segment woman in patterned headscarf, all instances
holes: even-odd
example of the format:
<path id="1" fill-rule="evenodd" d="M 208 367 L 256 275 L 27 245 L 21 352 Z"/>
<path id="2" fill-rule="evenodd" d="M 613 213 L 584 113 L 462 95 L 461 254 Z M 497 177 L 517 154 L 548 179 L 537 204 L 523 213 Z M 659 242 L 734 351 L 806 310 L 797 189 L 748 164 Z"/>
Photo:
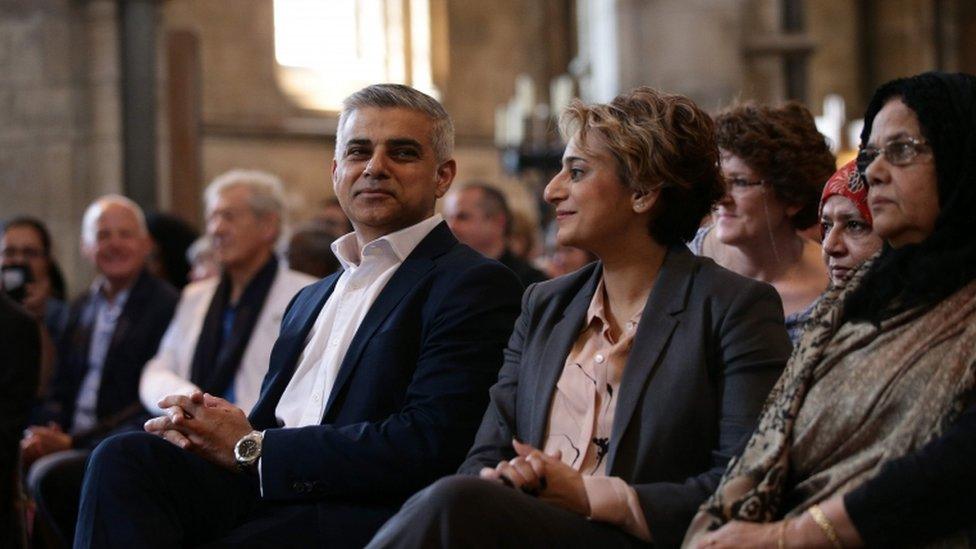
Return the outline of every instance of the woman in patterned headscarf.
<path id="1" fill-rule="evenodd" d="M 867 187 L 856 167 L 856 162 L 852 160 L 839 169 L 827 182 L 824 188 L 820 204 L 820 219 L 823 257 L 833 284 L 844 284 L 861 264 L 881 249 L 883 240 L 873 232 L 871 212 L 867 200 Z"/>
<path id="2" fill-rule="evenodd" d="M 887 83 L 876 92 L 867 110 L 858 167 L 865 175 L 875 232 L 886 241 L 882 253 L 856 271 L 846 286 L 833 286 L 822 298 L 782 378 L 772 392 L 757 429 L 742 455 L 731 463 L 716 493 L 699 511 L 683 542 L 689 547 L 833 547 L 902 544 L 968 545 L 963 531 L 973 521 L 973 504 L 953 494 L 972 492 L 972 463 L 959 456 L 973 453 L 972 437 L 958 437 L 959 424 L 972 425 L 974 377 L 976 373 L 976 162 L 976 77 L 960 74 L 928 73 Z"/>

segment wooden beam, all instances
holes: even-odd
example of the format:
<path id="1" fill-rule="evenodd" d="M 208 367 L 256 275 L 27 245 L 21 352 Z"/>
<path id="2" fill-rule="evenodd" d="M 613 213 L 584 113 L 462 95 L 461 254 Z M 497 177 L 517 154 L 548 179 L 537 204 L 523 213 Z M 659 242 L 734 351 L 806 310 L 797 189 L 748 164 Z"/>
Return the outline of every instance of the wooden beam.
<path id="1" fill-rule="evenodd" d="M 168 31 L 166 36 L 167 58 L 167 92 L 169 135 L 170 193 L 173 214 L 198 227 L 202 224 L 201 198 L 202 184 L 201 121 L 200 107 L 201 97 L 201 75 L 199 39 L 194 32 L 186 30 Z"/>

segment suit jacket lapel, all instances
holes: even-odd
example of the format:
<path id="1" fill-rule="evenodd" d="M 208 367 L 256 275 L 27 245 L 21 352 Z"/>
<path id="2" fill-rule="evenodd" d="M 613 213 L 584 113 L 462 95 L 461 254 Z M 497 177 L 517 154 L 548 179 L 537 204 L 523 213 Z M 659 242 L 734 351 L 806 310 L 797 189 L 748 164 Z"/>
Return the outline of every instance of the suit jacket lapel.
<path id="1" fill-rule="evenodd" d="M 532 394 L 537 396 L 531 409 L 530 430 L 527 442 L 538 448 L 542 448 L 548 424 L 550 406 L 558 380 L 564 368 L 566 359 L 582 328 L 594 293 L 602 274 L 602 267 L 598 263 L 592 274 L 580 288 L 563 311 L 562 316 L 552 327 L 538 366 L 539 372 Z"/>
<path id="2" fill-rule="evenodd" d="M 255 426 L 270 427 L 275 425 L 274 411 L 283 392 L 291 378 L 298 363 L 298 359 L 305 346 L 305 342 L 318 317 L 319 313 L 334 289 L 341 272 L 337 272 L 317 283 L 307 298 L 294 301 L 293 308 L 286 316 L 278 338 L 275 342 L 268 376 L 262 384 L 261 394 L 250 415 L 251 421 Z M 275 290 L 273 285 L 269 294 Z M 276 359 L 277 355 L 284 358 Z"/>
<path id="3" fill-rule="evenodd" d="M 105 358 L 103 369 L 103 376 L 115 362 L 116 355 L 119 351 L 119 346 L 124 342 L 128 332 L 143 311 L 147 300 L 148 286 L 150 282 L 148 273 L 143 271 L 132 288 L 116 324 Z"/>
<path id="4" fill-rule="evenodd" d="M 337 396 L 342 390 L 359 362 L 360 357 L 376 330 L 410 290 L 414 288 L 434 265 L 433 258 L 443 254 L 457 242 L 443 221 L 435 227 L 417 246 L 403 262 L 393 275 L 370 308 L 356 332 L 344 357 L 328 399 L 323 416 L 323 421 L 329 414 Z"/>
<path id="5" fill-rule="evenodd" d="M 669 249 L 643 311 L 621 381 L 619 399 L 615 408 L 610 447 L 607 458 L 607 470 L 612 475 L 617 449 L 630 424 L 638 404 L 666 346 L 679 321 L 675 315 L 684 309 L 692 282 L 694 265 L 691 259 L 691 253 L 682 244 Z M 643 422 L 655 422 L 663 418 L 639 418 Z"/>

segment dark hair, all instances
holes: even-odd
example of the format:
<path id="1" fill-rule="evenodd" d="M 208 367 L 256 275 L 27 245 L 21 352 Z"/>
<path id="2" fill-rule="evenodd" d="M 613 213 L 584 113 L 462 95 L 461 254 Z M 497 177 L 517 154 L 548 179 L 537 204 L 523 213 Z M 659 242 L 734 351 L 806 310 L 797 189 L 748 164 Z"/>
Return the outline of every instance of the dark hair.
<path id="1" fill-rule="evenodd" d="M 817 222 L 819 203 L 824 184 L 836 170 L 836 162 L 823 135 L 817 130 L 812 114 L 801 103 L 789 102 L 780 107 L 763 106 L 750 103 L 734 106 L 716 116 L 716 137 L 719 148 L 740 158 L 770 184 L 777 198 L 787 204 L 801 207 L 790 220 L 795 229 L 805 229 Z"/>
<path id="2" fill-rule="evenodd" d="M 65 280 L 62 271 L 53 256 L 51 235 L 45 224 L 39 219 L 29 216 L 16 216 L 3 223 L 0 234 L 6 233 L 10 229 L 16 227 L 29 227 L 37 233 L 41 241 L 43 254 L 48 264 L 48 276 L 51 288 L 51 296 L 64 302 L 67 293 Z"/>
<path id="3" fill-rule="evenodd" d="M 563 133 L 568 136 L 578 132 L 580 147 L 586 148 L 586 134 L 591 131 L 599 135 L 616 161 L 621 182 L 636 193 L 659 192 L 651 215 L 649 233 L 658 243 L 667 246 L 690 240 L 696 232 L 703 218 L 724 192 L 719 167 L 719 158 L 714 136 L 714 126 L 710 117 L 686 96 L 664 93 L 648 87 L 640 87 L 629 92 L 619 95 L 609 104 L 588 105 L 576 100 L 566 109 L 560 120 Z"/>
<path id="4" fill-rule="evenodd" d="M 849 319 L 865 319 L 876 323 L 900 311 L 939 302 L 976 278 L 976 153 L 976 76 L 959 73 L 928 72 L 920 75 L 889 81 L 876 91 L 868 106 L 861 136 L 861 146 L 865 145 L 870 137 L 872 124 L 879 111 L 891 100 L 899 99 L 917 115 L 922 134 L 933 150 L 940 207 L 933 233 L 920 243 L 894 248 L 886 244 L 881 255 L 872 265 L 860 284 L 848 297 L 845 304 L 845 316 Z"/>
<path id="5" fill-rule="evenodd" d="M 330 247 L 336 238 L 324 224 L 313 222 L 298 229 L 290 239 L 286 255 L 289 265 L 291 269 L 311 275 L 317 278 L 322 278 L 340 269 L 340 263 Z"/>
<path id="6" fill-rule="evenodd" d="M 177 289 L 181 289 L 189 283 L 187 277 L 190 267 L 186 255 L 187 250 L 200 235 L 194 228 L 180 218 L 164 213 L 151 213 L 147 216 L 147 227 L 152 239 L 155 243 L 159 261 L 163 268 L 166 280 Z"/>
<path id="7" fill-rule="evenodd" d="M 402 84 L 385 83 L 372 85 L 361 89 L 344 99 L 338 119 L 336 134 L 336 159 L 340 155 L 345 136 L 345 123 L 351 113 L 359 109 L 371 107 L 380 108 L 402 108 L 422 113 L 431 120 L 431 145 L 440 163 L 449 160 L 454 152 L 455 130 L 452 120 L 439 101 L 420 91 Z"/>
<path id="8" fill-rule="evenodd" d="M 462 192 L 466 190 L 478 190 L 482 193 L 477 204 L 484 214 L 491 216 L 499 215 L 503 215 L 505 219 L 504 236 L 507 237 L 511 235 L 513 220 L 512 214 L 506 198 L 503 192 L 496 187 L 484 182 L 478 181 L 464 183 L 457 192 Z"/>

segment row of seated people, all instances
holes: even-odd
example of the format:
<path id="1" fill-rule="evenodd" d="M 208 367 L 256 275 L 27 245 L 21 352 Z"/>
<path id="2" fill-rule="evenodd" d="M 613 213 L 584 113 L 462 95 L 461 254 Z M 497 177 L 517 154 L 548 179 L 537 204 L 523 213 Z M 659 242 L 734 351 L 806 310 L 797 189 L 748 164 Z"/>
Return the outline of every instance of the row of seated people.
<path id="1" fill-rule="evenodd" d="M 822 296 L 828 272 L 796 231 L 816 224 L 818 207 L 808 208 L 809 189 L 791 189 L 794 175 L 822 181 L 832 160 L 822 139 L 809 141 L 812 118 L 802 109 L 740 108 L 712 119 L 686 98 L 641 88 L 603 105 L 574 104 L 562 117 L 568 144 L 562 170 L 546 188 L 546 200 L 555 206 L 559 243 L 592 251 L 601 260 L 571 275 L 523 289 L 513 274 L 456 242 L 433 209 L 455 176 L 450 119 L 437 102 L 407 87 L 384 85 L 369 87 L 348 98 L 340 120 L 333 184 L 356 230 L 333 245 L 344 269 L 284 300 L 272 322 L 282 327 L 262 386 L 226 365 L 242 358 L 270 287 L 274 255 L 244 254 L 250 269 L 236 279 L 230 261 L 207 293 L 186 291 L 157 354 L 142 373 L 141 400 L 160 416 L 145 423 L 148 433 L 112 437 L 96 449 L 86 473 L 76 546 L 272 543 L 395 546 L 593 545 L 798 546 L 910 543 L 955 535 L 970 523 L 971 504 L 944 492 L 967 474 L 963 470 L 973 372 L 972 279 L 966 207 L 975 197 L 967 186 L 974 130 L 972 77 L 928 74 L 882 86 L 870 105 L 858 166 L 847 165 L 816 194 L 832 283 Z M 252 186 L 224 182 L 208 191 L 209 224 L 232 225 L 236 216 L 268 220 Z M 138 210 L 119 196 L 97 202 L 93 218 L 130 217 L 139 236 Z M 891 494 L 907 494 L 939 505 L 899 506 Z M 102 281 L 124 260 L 106 250 Z M 747 128 L 760 150 L 734 138 L 735 125 Z M 240 232 L 223 231 L 229 259 Z M 714 225 L 698 228 L 715 203 Z M 79 480 L 86 458 L 77 456 L 74 467 Z M 440 479 L 461 464 L 462 476 Z M 782 155 L 761 148 L 784 143 Z"/>
<path id="2" fill-rule="evenodd" d="M 61 366 L 22 443 L 24 464 L 29 468 L 28 485 L 38 507 L 35 538 L 47 545 L 64 545 L 72 538 L 82 475 L 89 451 L 109 434 L 140 427 L 160 396 L 199 389 L 228 397 L 248 412 L 255 402 L 285 306 L 297 290 L 313 281 L 283 268 L 278 270 L 270 247 L 280 230 L 281 202 L 280 184 L 270 175 L 251 171 L 234 171 L 219 177 L 205 194 L 213 222 L 208 224 L 208 234 L 196 240 L 188 253 L 192 280 L 210 279 L 214 274 L 227 273 L 229 285 L 219 287 L 214 279 L 187 287 L 172 322 L 174 298 L 166 283 L 148 273 L 156 271 L 147 264 L 147 226 L 142 211 L 126 197 L 107 196 L 92 204 L 83 224 L 83 248 L 98 272 L 98 282 L 66 312 L 67 307 L 49 294 L 46 274 L 60 272 L 50 257 L 50 236 L 43 224 L 28 218 L 16 218 L 5 225 L 0 243 L 5 267 L 18 266 L 39 274 L 10 294 L 31 311 L 36 297 L 47 295 L 46 313 L 68 318 L 47 323 L 41 333 L 60 341 Z M 470 185 L 454 193 L 444 212 L 453 231 L 486 255 L 497 258 L 522 277 L 523 284 L 545 280 L 545 275 L 514 256 L 504 244 L 512 216 L 504 197 L 496 188 L 485 185 Z M 335 271 L 330 234 L 311 225 L 292 234 L 286 255 L 289 268 L 321 277 Z M 108 254 L 113 254 L 124 263 L 112 268 Z M 239 312 L 245 320 L 235 328 L 233 316 Z M 255 230 L 254 221 L 270 223 Z M 471 221 L 482 221 L 486 226 L 472 227 Z M 141 402 L 134 397 L 138 386 Z"/>

